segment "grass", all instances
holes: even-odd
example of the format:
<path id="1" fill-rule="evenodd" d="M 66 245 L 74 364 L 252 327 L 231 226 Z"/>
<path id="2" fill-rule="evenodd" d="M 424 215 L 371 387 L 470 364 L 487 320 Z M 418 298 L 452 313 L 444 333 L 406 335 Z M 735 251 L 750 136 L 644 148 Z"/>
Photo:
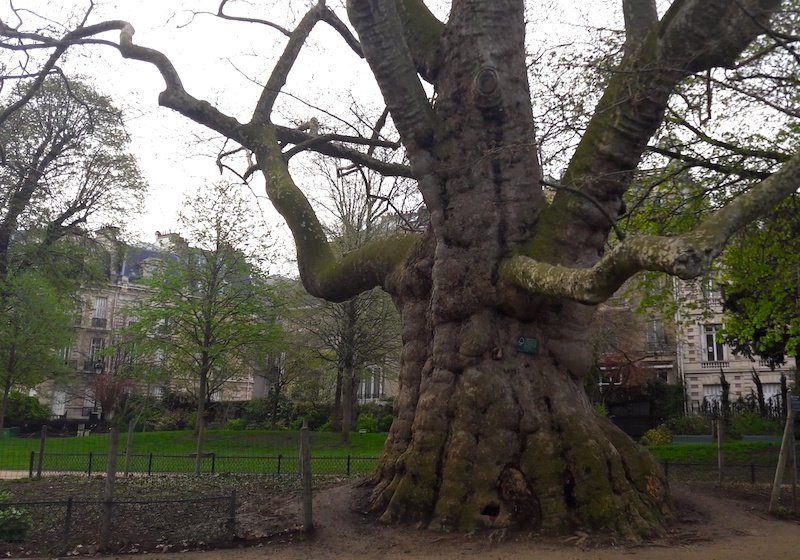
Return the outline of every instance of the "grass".
<path id="1" fill-rule="evenodd" d="M 209 430 L 206 434 L 203 452 L 214 453 L 219 456 L 256 457 L 283 455 L 288 458 L 297 457 L 299 449 L 299 431 L 275 431 L 257 430 L 249 431 Z M 376 457 L 380 455 L 386 437 L 386 433 L 351 434 L 351 445 L 344 445 L 339 434 L 328 432 L 311 433 L 312 456 L 337 457 Z M 187 456 L 196 451 L 196 441 L 191 431 L 135 433 L 132 449 L 135 454 Z M 28 468 L 31 452 L 39 452 L 40 441 L 36 438 L 2 438 L 0 442 L 0 470 L 24 470 Z M 107 452 L 110 438 L 106 433 L 84 437 L 50 438 L 46 441 L 46 452 L 88 455 L 90 452 L 99 456 Z M 125 450 L 126 434 L 120 434 L 120 450 Z"/>

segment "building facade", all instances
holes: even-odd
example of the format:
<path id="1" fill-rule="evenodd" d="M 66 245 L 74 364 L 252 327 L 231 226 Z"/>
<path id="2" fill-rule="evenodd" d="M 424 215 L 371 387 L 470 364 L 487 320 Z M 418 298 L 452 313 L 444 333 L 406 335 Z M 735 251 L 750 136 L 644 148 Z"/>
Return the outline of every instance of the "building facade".
<path id="1" fill-rule="evenodd" d="M 771 370 L 767 362 L 734 354 L 729 346 L 721 342 L 717 336 L 724 324 L 721 293 L 713 279 L 704 279 L 696 282 L 676 282 L 676 292 L 681 303 L 680 310 L 676 319 L 679 329 L 677 352 L 677 363 L 679 374 L 685 385 L 687 413 L 696 414 L 702 410 L 705 401 L 708 405 L 720 402 L 723 391 L 722 374 L 730 385 L 729 392 L 731 401 L 757 394 L 755 375 L 761 382 L 765 401 L 774 406 L 779 402 L 781 391 L 780 379 L 782 372 L 780 368 Z"/>

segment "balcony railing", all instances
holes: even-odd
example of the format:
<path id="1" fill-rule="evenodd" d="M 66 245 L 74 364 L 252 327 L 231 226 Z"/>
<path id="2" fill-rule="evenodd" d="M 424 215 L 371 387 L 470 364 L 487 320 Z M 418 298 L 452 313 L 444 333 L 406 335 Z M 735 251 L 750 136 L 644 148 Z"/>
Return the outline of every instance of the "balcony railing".
<path id="1" fill-rule="evenodd" d="M 105 318 L 93 317 L 92 319 L 91 326 L 95 328 L 106 328 L 107 326 L 107 319 Z"/>
<path id="2" fill-rule="evenodd" d="M 701 369 L 717 369 L 726 368 L 730 366 L 730 362 L 726 361 L 705 361 L 701 363 Z"/>

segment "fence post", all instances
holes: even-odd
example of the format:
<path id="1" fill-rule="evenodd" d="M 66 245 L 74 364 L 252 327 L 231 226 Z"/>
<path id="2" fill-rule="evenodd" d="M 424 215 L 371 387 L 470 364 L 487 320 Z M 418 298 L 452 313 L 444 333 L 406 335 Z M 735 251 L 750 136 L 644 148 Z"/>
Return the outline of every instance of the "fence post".
<path id="1" fill-rule="evenodd" d="M 781 494 L 781 490 L 786 464 L 790 454 L 789 445 L 794 445 L 794 435 L 793 431 L 794 415 L 793 407 L 789 405 L 787 413 L 786 422 L 782 439 L 781 447 L 772 488 L 770 502 L 768 511 L 772 514 L 777 511 L 778 503 Z"/>
<path id="2" fill-rule="evenodd" d="M 347 461 L 346 472 L 347 476 L 350 476 L 351 472 L 351 456 L 349 455 L 347 455 Z"/>
<path id="3" fill-rule="evenodd" d="M 150 452 L 148 458 L 148 463 L 147 472 L 148 476 L 151 476 L 152 474 L 153 452 Z"/>
<path id="4" fill-rule="evenodd" d="M 666 459 L 663 463 L 664 470 L 665 474 L 665 478 L 668 478 L 669 476 L 669 461 L 667 460 Z"/>
<path id="5" fill-rule="evenodd" d="M 211 455 L 211 473 L 214 474 L 215 474 L 216 452 L 212 452 Z"/>
<path id="6" fill-rule="evenodd" d="M 275 474 L 281 474 L 281 468 L 282 458 L 283 458 L 282 454 L 280 454 L 278 455 L 277 466 L 277 473 Z"/>
<path id="7" fill-rule="evenodd" d="M 130 470 L 130 462 L 132 454 L 133 440 L 134 432 L 135 430 L 136 420 L 131 420 L 129 424 L 126 442 L 126 446 L 124 466 L 124 476 L 128 477 Z"/>
<path id="8" fill-rule="evenodd" d="M 308 426 L 305 419 L 301 429 L 300 454 L 300 469 L 302 486 L 303 502 L 303 531 L 308 532 L 313 531 L 312 502 L 312 480 L 310 450 L 310 442 Z"/>
<path id="9" fill-rule="evenodd" d="M 717 440 L 718 462 L 718 484 L 722 484 L 723 479 L 724 461 L 723 447 L 724 429 L 724 422 L 721 416 L 717 421 Z"/>
<path id="10" fill-rule="evenodd" d="M 35 459 L 35 451 L 31 451 L 29 465 L 29 478 L 33 478 L 34 465 Z"/>
<path id="11" fill-rule="evenodd" d="M 196 453 L 194 469 L 194 473 L 197 477 L 201 474 L 203 461 L 203 443 L 205 426 L 205 422 L 202 415 L 198 415 L 196 422 L 197 422 L 197 428 L 198 432 L 196 446 Z"/>
<path id="12" fill-rule="evenodd" d="M 92 474 L 93 462 L 93 452 L 89 452 L 87 473 L 90 478 Z"/>
<path id="13" fill-rule="evenodd" d="M 46 443 L 47 433 L 47 425 L 41 427 L 40 446 L 38 462 L 37 469 L 37 478 L 41 478 L 42 474 Z"/>
<path id="14" fill-rule="evenodd" d="M 236 491 L 237 490 L 233 489 L 230 497 L 229 504 L 229 508 L 228 515 L 229 513 L 228 522 L 228 527 L 232 535 L 235 531 L 236 517 Z"/>
<path id="15" fill-rule="evenodd" d="M 116 428 L 111 428 L 109 435 L 110 443 L 108 455 L 106 477 L 103 496 L 103 515 L 101 519 L 100 538 L 100 551 L 107 551 L 110 545 L 112 512 L 113 506 L 114 486 L 116 475 L 119 438 L 119 434 Z"/>
<path id="16" fill-rule="evenodd" d="M 73 498 L 71 495 L 67 500 L 64 525 L 64 535 L 65 545 L 69 538 L 71 527 L 71 523 L 73 511 Z"/>
<path id="17" fill-rule="evenodd" d="M 756 472 L 755 463 L 751 462 L 750 466 L 751 474 L 751 484 L 755 484 L 756 482 Z"/>

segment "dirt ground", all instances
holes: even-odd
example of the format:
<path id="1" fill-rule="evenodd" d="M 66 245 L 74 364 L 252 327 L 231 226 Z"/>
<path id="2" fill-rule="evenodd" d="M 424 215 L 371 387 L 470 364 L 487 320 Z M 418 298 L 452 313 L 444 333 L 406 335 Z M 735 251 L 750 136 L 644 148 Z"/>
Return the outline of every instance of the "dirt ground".
<path id="1" fill-rule="evenodd" d="M 314 502 L 315 534 L 307 540 L 296 535 L 285 535 L 266 539 L 256 547 L 223 550 L 147 555 L 152 560 L 206 560 L 217 558 L 232 560 L 299 560 L 335 558 L 339 560 L 391 560 L 395 559 L 486 560 L 606 560 L 635 557 L 641 560 L 720 560 L 766 558 L 776 560 L 800 558 L 800 522 L 796 516 L 781 520 L 766 516 L 765 489 L 756 490 L 746 487 L 721 491 L 708 487 L 677 485 L 672 490 L 679 507 L 679 519 L 665 539 L 640 545 L 601 543 L 596 537 L 580 534 L 557 540 L 546 540 L 527 534 L 480 533 L 472 535 L 438 534 L 408 527 L 382 526 L 353 506 L 362 490 L 351 485 L 340 485 L 318 492 Z"/>

